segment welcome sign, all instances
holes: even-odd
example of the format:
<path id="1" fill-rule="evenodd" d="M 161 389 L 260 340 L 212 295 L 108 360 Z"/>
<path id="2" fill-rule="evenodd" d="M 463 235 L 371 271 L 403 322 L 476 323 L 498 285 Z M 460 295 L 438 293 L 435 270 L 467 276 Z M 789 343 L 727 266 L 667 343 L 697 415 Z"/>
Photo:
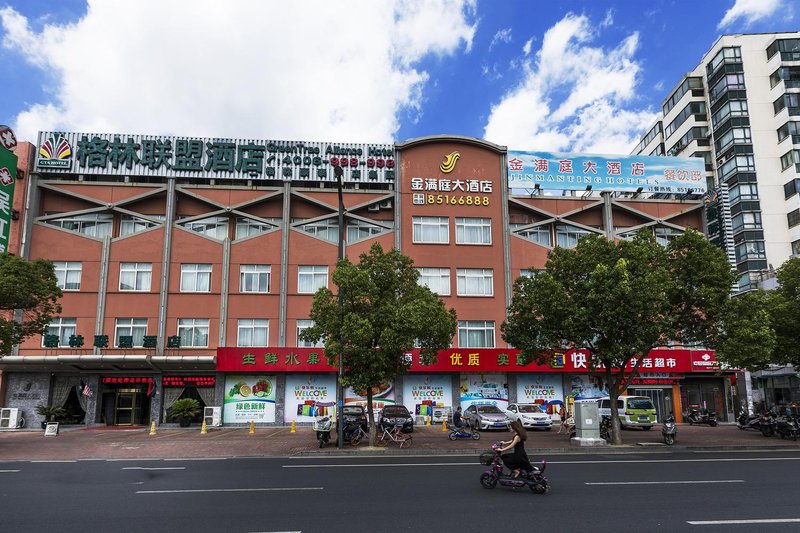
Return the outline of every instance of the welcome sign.
<path id="1" fill-rule="evenodd" d="M 333 415 L 336 399 L 336 375 L 290 374 L 286 376 L 285 405 L 285 422 L 311 422 L 318 416 Z"/>
<path id="2" fill-rule="evenodd" d="M 407 375 L 403 377 L 403 403 L 410 413 L 425 416 L 433 415 L 427 411 L 433 406 L 452 406 L 452 383 L 450 375 L 434 374 L 430 375 Z"/>
<path id="3" fill-rule="evenodd" d="M 564 399 L 562 381 L 562 376 L 559 374 L 521 374 L 517 376 L 517 402 L 522 403 L 546 405 L 548 402 L 556 400 L 563 401 Z"/>

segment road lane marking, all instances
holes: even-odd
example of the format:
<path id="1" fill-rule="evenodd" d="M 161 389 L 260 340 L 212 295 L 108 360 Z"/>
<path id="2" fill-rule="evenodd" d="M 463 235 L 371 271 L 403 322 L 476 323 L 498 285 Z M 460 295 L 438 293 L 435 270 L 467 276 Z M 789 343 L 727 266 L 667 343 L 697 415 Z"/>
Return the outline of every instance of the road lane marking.
<path id="1" fill-rule="evenodd" d="M 165 490 L 148 490 L 136 491 L 136 494 L 159 494 L 182 493 L 203 493 L 226 492 L 251 492 L 274 491 L 310 491 L 323 490 L 323 487 L 278 487 L 276 488 L 230 488 L 208 489 L 187 489 Z"/>
<path id="2" fill-rule="evenodd" d="M 155 470 L 185 470 L 187 467 L 140 467 L 136 466 L 134 467 L 123 467 L 122 470 L 148 470 L 146 471 Z"/>
<path id="3" fill-rule="evenodd" d="M 354 464 L 321 464 L 299 465 L 282 465 L 283 468 L 346 468 L 369 467 L 412 467 L 435 466 L 455 466 L 476 465 L 480 464 L 472 460 L 471 462 L 466 462 L 452 463 L 448 462 L 442 463 L 376 463 Z"/>
<path id="4" fill-rule="evenodd" d="M 162 460 L 167 461 L 207 461 L 226 460 L 229 458 L 225 457 L 202 457 L 194 458 L 189 457 L 185 458 L 166 458 Z"/>
<path id="5" fill-rule="evenodd" d="M 687 521 L 688 524 L 693 525 L 718 525 L 741 524 L 762 524 L 785 523 L 796 523 L 800 522 L 800 518 L 794 518 L 790 519 L 754 519 L 732 520 L 702 521 Z"/>
<path id="6" fill-rule="evenodd" d="M 647 485 L 670 484 L 703 484 L 726 483 L 744 483 L 744 480 L 687 480 L 685 481 L 643 481 L 621 482 L 586 482 L 585 485 Z"/>
<path id="7" fill-rule="evenodd" d="M 75 463 L 78 461 L 76 460 L 32 460 L 31 463 Z"/>
<path id="8" fill-rule="evenodd" d="M 20 470 L 16 469 L 18 470 L 0 470 L 0 473 L 13 473 L 20 472 Z"/>

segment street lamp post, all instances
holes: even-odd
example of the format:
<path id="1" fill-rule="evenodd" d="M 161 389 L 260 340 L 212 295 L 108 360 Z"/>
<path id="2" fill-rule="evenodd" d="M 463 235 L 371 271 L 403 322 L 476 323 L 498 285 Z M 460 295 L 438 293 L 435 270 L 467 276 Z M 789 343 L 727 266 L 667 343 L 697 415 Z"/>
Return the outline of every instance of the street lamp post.
<path id="1" fill-rule="evenodd" d="M 338 165 L 334 167 L 334 174 L 337 180 L 338 202 L 338 256 L 339 260 L 343 260 L 345 256 L 344 225 L 343 178 L 343 171 L 342 167 Z M 343 424 L 343 403 L 344 389 L 342 385 L 343 369 L 343 355 L 340 350 L 338 357 L 338 364 L 339 362 L 337 385 L 337 416 L 338 438 L 337 437 L 338 448 L 343 448 L 344 431 Z M 338 301 L 340 312 L 340 317 L 343 318 L 343 294 L 340 286 L 338 293 Z"/>

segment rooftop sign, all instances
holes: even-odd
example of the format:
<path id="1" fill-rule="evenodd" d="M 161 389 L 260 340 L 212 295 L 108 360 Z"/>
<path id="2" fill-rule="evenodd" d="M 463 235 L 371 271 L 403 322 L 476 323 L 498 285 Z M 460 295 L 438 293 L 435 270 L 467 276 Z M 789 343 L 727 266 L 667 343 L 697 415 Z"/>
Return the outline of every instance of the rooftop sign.
<path id="1" fill-rule="evenodd" d="M 507 157 L 509 189 L 578 190 L 684 194 L 683 193 L 703 194 L 707 191 L 705 164 L 704 159 L 649 156 L 622 156 L 543 152 L 509 151 Z"/>
<path id="2" fill-rule="evenodd" d="M 214 138 L 78 133 L 40 132 L 35 168 L 42 172 L 106 175 L 161 177 L 183 177 L 205 179 L 245 179 L 319 182 L 336 180 L 333 170 L 335 166 L 342 166 L 344 182 L 393 183 L 395 179 L 395 152 L 393 144 L 365 144 Z"/>

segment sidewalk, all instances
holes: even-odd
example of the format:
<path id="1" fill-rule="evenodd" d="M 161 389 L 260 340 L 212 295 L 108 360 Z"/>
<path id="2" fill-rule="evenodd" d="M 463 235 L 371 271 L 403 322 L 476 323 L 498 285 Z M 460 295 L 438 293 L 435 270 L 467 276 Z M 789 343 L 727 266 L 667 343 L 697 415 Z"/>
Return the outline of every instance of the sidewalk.
<path id="1" fill-rule="evenodd" d="M 298 427 L 295 434 L 287 427 L 257 428 L 252 436 L 247 428 L 210 428 L 206 435 L 201 434 L 200 427 L 159 429 L 154 437 L 149 435 L 149 428 L 132 430 L 67 428 L 58 435 L 45 437 L 43 430 L 0 431 L 0 461 L 19 460 L 132 459 L 161 459 L 330 455 L 385 455 L 406 454 L 439 455 L 466 453 L 470 454 L 488 448 L 492 442 L 510 439 L 510 432 L 482 432 L 480 441 L 466 440 L 450 441 L 439 426 L 415 427 L 412 448 L 400 450 L 393 442 L 387 449 L 366 449 L 367 442 L 355 448 L 348 444 L 340 451 L 335 444 L 319 449 L 314 432 L 308 427 Z M 660 424 L 649 431 L 627 429 L 622 432 L 623 446 L 585 447 L 571 444 L 564 433 L 558 434 L 556 427 L 551 431 L 529 431 L 526 448 L 532 457 L 558 453 L 640 453 L 648 451 L 687 450 L 786 449 L 800 451 L 800 443 L 773 437 L 766 438 L 754 431 L 743 431 L 730 423 L 715 427 L 680 425 L 675 446 L 667 447 L 661 444 Z"/>

